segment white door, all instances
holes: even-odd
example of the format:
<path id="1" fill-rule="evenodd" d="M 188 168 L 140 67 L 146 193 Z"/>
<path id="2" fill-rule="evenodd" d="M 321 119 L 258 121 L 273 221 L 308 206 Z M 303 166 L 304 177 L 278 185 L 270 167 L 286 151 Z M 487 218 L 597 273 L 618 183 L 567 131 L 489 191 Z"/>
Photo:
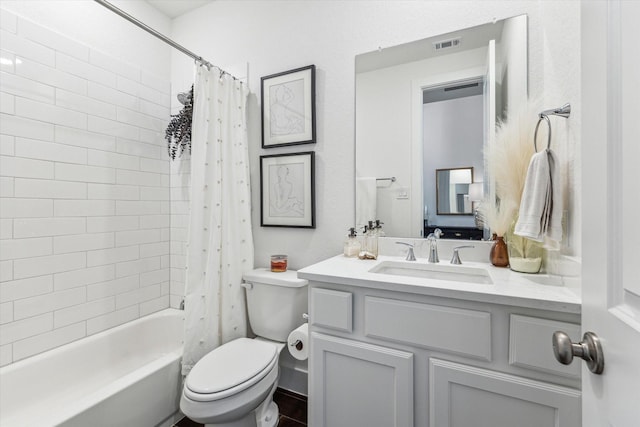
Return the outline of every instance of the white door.
<path id="1" fill-rule="evenodd" d="M 605 366 L 602 375 L 595 375 L 583 366 L 583 427 L 621 426 L 640 426 L 640 188 L 640 71 L 640 1 L 612 0 L 608 2 L 585 2 L 581 3 L 582 105 L 582 244 L 583 260 L 582 283 L 583 293 L 582 328 L 597 334 L 602 342 Z"/>

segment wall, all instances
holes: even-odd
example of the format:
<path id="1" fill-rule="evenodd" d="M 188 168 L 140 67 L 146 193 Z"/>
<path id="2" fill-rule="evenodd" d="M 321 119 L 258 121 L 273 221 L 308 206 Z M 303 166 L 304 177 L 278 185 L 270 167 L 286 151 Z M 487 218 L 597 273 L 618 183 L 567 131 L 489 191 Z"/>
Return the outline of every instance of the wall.
<path id="1" fill-rule="evenodd" d="M 7 2 L 2 2 L 0 47 L 2 51 L 1 102 L 1 202 L 0 365 L 4 365 L 92 334 L 169 306 L 169 167 L 163 137 L 169 111 L 169 48 L 94 2 Z M 166 30 L 169 23 L 143 3 L 135 5 L 136 13 Z"/>
<path id="2" fill-rule="evenodd" d="M 172 26 L 172 38 L 220 66 L 249 62 L 249 86 L 252 92 L 249 108 L 249 132 L 255 253 L 255 266 L 267 266 L 269 253 L 289 253 L 291 268 L 300 268 L 340 252 L 347 227 L 354 222 L 354 58 L 357 54 L 407 42 L 524 13 L 528 14 L 529 50 L 529 93 L 551 107 L 568 101 L 579 103 L 579 57 L 580 19 L 578 2 L 514 1 L 423 1 L 311 1 L 218 1 L 175 19 Z M 314 63 L 317 68 L 316 94 L 318 142 L 314 145 L 264 150 L 260 148 L 260 77 Z M 316 152 L 317 228 L 313 230 L 259 227 L 259 155 L 312 150 Z M 566 160 L 574 164 L 579 137 L 580 117 L 578 109 L 571 120 L 557 124 L 557 146 Z M 194 72 L 176 52 L 172 72 L 173 85 L 183 86 Z M 580 231 L 578 220 L 573 215 L 569 225 L 570 241 L 575 241 Z M 576 167 L 568 172 L 568 181 L 575 186 Z M 571 199 L 570 210 L 575 213 L 580 200 Z M 572 245 L 564 250 L 576 254 L 579 246 Z M 579 192 L 572 192 L 571 198 L 578 197 Z"/>

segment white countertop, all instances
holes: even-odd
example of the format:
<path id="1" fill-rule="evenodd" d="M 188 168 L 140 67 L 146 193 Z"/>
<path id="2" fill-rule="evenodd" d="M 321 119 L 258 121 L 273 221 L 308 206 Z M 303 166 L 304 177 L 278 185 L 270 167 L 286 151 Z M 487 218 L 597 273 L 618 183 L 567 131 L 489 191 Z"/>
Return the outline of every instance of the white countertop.
<path id="1" fill-rule="evenodd" d="M 487 263 L 475 262 L 465 262 L 460 266 L 451 266 L 455 268 L 483 268 L 488 272 L 493 284 L 480 284 L 447 280 L 439 280 L 369 272 L 384 261 L 395 261 L 406 262 L 403 257 L 389 256 L 379 256 L 377 260 L 362 260 L 339 255 L 298 270 L 298 277 L 312 281 L 346 285 L 466 300 L 573 313 L 581 313 L 581 299 L 579 288 L 565 286 L 561 277 L 542 274 L 525 274 L 512 271 L 508 268 L 495 267 Z M 426 260 L 420 259 L 410 264 L 426 264 Z M 449 261 L 441 261 L 439 265 L 449 265 Z"/>

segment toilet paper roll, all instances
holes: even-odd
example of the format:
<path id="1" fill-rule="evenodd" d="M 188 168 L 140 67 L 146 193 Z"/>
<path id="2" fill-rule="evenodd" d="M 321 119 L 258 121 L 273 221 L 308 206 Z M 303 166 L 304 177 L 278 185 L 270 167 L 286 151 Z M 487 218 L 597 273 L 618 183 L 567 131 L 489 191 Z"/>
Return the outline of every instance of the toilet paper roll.
<path id="1" fill-rule="evenodd" d="M 309 324 L 305 323 L 294 330 L 289 334 L 288 339 L 288 349 L 291 355 L 295 358 L 299 360 L 306 360 L 308 357 L 308 344 L 309 340 L 308 331 L 308 325 Z"/>

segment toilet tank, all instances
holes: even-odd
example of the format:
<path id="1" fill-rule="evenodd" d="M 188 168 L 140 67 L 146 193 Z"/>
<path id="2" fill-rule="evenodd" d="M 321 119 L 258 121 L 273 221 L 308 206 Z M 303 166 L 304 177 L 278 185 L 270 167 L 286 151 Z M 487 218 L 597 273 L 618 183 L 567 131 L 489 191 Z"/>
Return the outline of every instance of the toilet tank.
<path id="1" fill-rule="evenodd" d="M 308 302 L 307 291 L 308 280 L 297 278 L 297 271 L 289 270 L 282 272 L 272 272 L 267 268 L 251 270 L 243 275 L 246 290 L 249 321 L 252 329 L 257 336 L 280 342 L 285 342 L 290 332 L 304 323 L 303 313 L 307 313 Z"/>

